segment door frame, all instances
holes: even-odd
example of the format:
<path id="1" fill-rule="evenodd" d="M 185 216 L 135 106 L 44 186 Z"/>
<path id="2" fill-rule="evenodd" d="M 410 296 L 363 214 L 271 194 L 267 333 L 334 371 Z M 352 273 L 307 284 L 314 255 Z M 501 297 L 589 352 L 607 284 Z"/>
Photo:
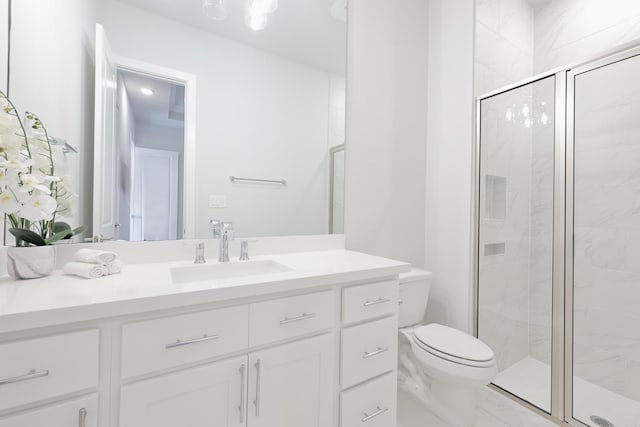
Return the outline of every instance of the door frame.
<path id="1" fill-rule="evenodd" d="M 196 76 L 190 73 L 114 54 L 114 61 L 118 71 L 126 71 L 180 84 L 185 87 L 185 110 L 183 147 L 184 145 L 183 178 L 183 239 L 191 239 L 195 237 L 195 191 L 196 135 Z"/>

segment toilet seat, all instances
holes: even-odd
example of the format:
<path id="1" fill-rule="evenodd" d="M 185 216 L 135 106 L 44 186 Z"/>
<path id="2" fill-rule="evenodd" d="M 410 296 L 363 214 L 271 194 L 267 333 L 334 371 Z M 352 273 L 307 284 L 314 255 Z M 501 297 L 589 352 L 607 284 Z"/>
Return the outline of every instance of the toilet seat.
<path id="1" fill-rule="evenodd" d="M 439 358 L 452 362 L 470 367 L 481 368 L 487 368 L 495 365 L 494 355 L 492 350 L 485 344 L 476 338 L 461 331 L 445 326 L 437 324 L 424 325 L 413 330 L 413 340 L 419 349 L 423 350 Z"/>

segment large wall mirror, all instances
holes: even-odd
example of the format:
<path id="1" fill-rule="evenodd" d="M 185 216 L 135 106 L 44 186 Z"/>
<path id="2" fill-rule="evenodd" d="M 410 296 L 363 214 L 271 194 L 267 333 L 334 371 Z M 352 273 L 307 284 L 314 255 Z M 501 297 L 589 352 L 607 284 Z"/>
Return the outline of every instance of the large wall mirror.
<path id="1" fill-rule="evenodd" d="M 18 110 L 36 112 L 58 144 L 63 144 L 69 179 L 79 195 L 69 220 L 73 226 L 88 225 L 88 230 L 80 239 L 136 241 L 210 237 L 209 222 L 213 219 L 233 222 L 237 236 L 311 235 L 342 232 L 344 197 L 346 26 L 346 0 L 23 0 L 3 0 L 2 27 L 11 20 L 11 29 L 2 30 L 0 55 L 9 60 L 9 95 Z"/>

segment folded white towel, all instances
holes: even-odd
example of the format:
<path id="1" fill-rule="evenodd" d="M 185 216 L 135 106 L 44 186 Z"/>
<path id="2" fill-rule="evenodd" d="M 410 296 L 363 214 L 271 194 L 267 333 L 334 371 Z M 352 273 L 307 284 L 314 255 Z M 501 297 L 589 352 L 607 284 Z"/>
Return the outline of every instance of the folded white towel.
<path id="1" fill-rule="evenodd" d="M 73 257 L 73 261 L 95 264 L 102 264 L 104 265 L 112 263 L 116 260 L 116 254 L 113 252 L 84 248 L 86 249 L 81 249 L 76 252 Z"/>
<path id="2" fill-rule="evenodd" d="M 95 264 L 79 262 L 69 262 L 64 265 L 63 269 L 66 274 L 71 275 L 75 275 L 86 278 L 91 279 L 98 278 L 104 276 L 108 274 L 107 269 L 103 265 L 99 264 Z"/>
<path id="3" fill-rule="evenodd" d="M 112 263 L 108 264 L 105 265 L 105 269 L 107 270 L 107 274 L 111 275 L 120 273 L 122 271 L 123 265 L 122 261 L 115 259 Z"/>

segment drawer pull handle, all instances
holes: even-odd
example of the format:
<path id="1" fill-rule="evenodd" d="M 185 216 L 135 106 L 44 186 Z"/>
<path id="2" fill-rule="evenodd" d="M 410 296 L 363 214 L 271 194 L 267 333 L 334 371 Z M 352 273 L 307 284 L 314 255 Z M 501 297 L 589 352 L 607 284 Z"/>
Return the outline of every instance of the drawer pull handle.
<path id="1" fill-rule="evenodd" d="M 85 408 L 81 408 L 79 411 L 79 415 L 78 424 L 79 427 L 86 427 L 87 411 Z"/>
<path id="2" fill-rule="evenodd" d="M 363 359 L 367 359 L 383 353 L 388 351 L 390 349 L 388 348 L 378 347 L 376 351 L 370 352 L 365 352 L 362 357 Z"/>
<path id="3" fill-rule="evenodd" d="M 240 412 L 240 422 L 242 425 L 245 421 L 245 414 L 246 410 L 245 405 L 246 397 L 245 399 L 246 389 L 246 365 L 242 363 L 240 370 L 241 381 L 240 402 L 239 410 Z"/>
<path id="4" fill-rule="evenodd" d="M 386 408 L 380 408 L 382 407 L 378 406 L 376 411 L 371 414 L 364 413 L 364 417 L 360 421 L 364 423 L 388 411 L 389 409 L 385 407 Z"/>
<path id="5" fill-rule="evenodd" d="M 316 313 L 303 313 L 302 315 L 295 317 L 291 318 L 287 317 L 280 321 L 280 325 L 284 325 L 287 324 L 301 321 L 311 319 L 316 317 Z"/>
<path id="6" fill-rule="evenodd" d="M 216 340 L 220 338 L 220 335 L 215 335 L 209 336 L 205 334 L 200 338 L 192 339 L 183 341 L 178 339 L 173 343 L 168 344 L 164 347 L 167 349 L 170 349 L 188 345 L 199 343 Z"/>
<path id="7" fill-rule="evenodd" d="M 377 300 L 371 301 L 367 301 L 364 303 L 364 307 L 368 307 L 377 305 L 385 303 L 390 302 L 390 299 L 386 298 L 378 298 Z"/>
<path id="8" fill-rule="evenodd" d="M 31 380 L 39 378 L 49 376 L 49 370 L 37 371 L 33 369 L 26 374 L 20 376 L 8 378 L 0 380 L 0 386 Z"/>

